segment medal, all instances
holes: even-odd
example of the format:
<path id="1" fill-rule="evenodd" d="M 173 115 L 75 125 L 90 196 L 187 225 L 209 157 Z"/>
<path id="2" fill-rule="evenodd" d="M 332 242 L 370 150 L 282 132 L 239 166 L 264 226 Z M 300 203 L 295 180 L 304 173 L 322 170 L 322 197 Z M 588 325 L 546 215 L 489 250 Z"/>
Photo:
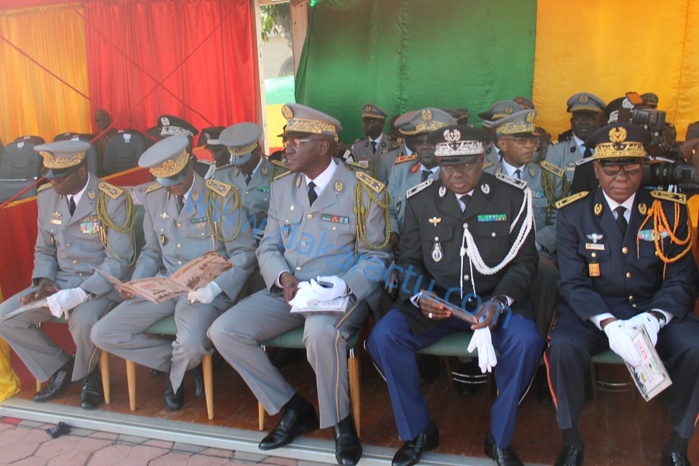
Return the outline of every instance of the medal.
<path id="1" fill-rule="evenodd" d="M 592 277 L 599 277 L 600 275 L 600 267 L 598 263 L 590 263 L 592 264 L 588 264 L 589 268 L 589 276 Z"/>
<path id="2" fill-rule="evenodd" d="M 439 241 L 439 237 L 435 237 L 435 242 L 431 253 L 432 257 L 435 262 L 439 262 L 442 260 L 443 256 L 443 250 Z"/>
<path id="3" fill-rule="evenodd" d="M 166 244 L 167 240 L 165 235 L 160 235 L 159 238 L 159 242 L 163 247 Z"/>

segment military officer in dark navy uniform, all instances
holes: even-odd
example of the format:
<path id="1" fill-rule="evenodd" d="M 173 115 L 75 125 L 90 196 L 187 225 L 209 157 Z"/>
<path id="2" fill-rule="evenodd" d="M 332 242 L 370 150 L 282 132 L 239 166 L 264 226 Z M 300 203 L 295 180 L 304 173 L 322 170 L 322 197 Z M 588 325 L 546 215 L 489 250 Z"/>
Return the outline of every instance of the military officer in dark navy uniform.
<path id="1" fill-rule="evenodd" d="M 400 271 L 400 296 L 393 309 L 378 322 L 368 340 L 368 350 L 387 382 L 399 435 L 405 442 L 393 458 L 393 466 L 409 466 L 417 463 L 423 453 L 437 447 L 440 438 L 437 427 L 430 418 L 427 402 L 420 392 L 418 369 L 413 353 L 458 330 L 474 330 L 469 350 L 478 349 L 478 362 L 483 373 L 494 370 L 499 394 L 491 409 L 491 430 L 486 434 L 485 453 L 500 465 L 522 465 L 511 445 L 519 400 L 526 391 L 544 349 L 544 342 L 537 333 L 529 290 L 536 271 L 538 258 L 534 240 L 534 225 L 530 191 L 521 183 L 502 175 L 495 176 L 482 172 L 485 135 L 481 130 L 456 125 L 441 128 L 429 135 L 441 168 L 440 178 L 422 184 L 410 192 L 401 233 L 401 248 L 397 264 Z M 434 297 L 444 299 L 457 308 L 484 317 L 475 324 L 458 318 Z"/>
<path id="2" fill-rule="evenodd" d="M 593 192 L 582 192 L 560 201 L 557 224 L 558 257 L 560 269 L 558 316 L 547 353 L 552 391 L 557 405 L 558 425 L 562 432 L 563 444 L 556 466 L 583 465 L 584 448 L 578 425 L 584 401 L 583 378 L 593 356 L 609 347 L 633 367 L 644 361 L 631 337 L 640 327 L 644 327 L 671 377 L 673 383 L 667 390 L 672 433 L 662 452 L 661 465 L 688 465 L 687 445 L 692 436 L 699 407 L 699 323 L 693 313 L 696 296 L 697 270 L 691 250 L 691 229 L 684 195 L 659 191 L 650 191 L 640 187 L 645 154 L 644 144 L 650 143 L 650 134 L 641 127 L 630 123 L 616 123 L 599 129 L 586 138 L 586 145 L 595 148 L 593 166 L 600 187 Z"/>

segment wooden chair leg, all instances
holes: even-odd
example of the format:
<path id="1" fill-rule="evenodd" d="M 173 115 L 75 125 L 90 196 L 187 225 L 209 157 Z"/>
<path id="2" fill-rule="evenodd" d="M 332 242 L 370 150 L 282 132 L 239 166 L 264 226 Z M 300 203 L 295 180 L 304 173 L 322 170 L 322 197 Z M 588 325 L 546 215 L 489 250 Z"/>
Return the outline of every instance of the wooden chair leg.
<path id="1" fill-rule="evenodd" d="M 126 359 L 126 367 L 127 379 L 129 402 L 130 410 L 135 412 L 136 406 L 136 364 L 132 361 Z"/>
<path id="2" fill-rule="evenodd" d="M 265 427 L 265 419 L 266 413 L 264 408 L 261 402 L 258 401 L 258 427 L 260 431 L 263 431 Z"/>
<path id="3" fill-rule="evenodd" d="M 358 436 L 361 436 L 361 408 L 360 379 L 360 364 L 359 360 L 355 355 L 355 350 L 351 348 L 348 362 L 350 397 L 351 403 L 351 407 L 357 433 Z"/>
<path id="4" fill-rule="evenodd" d="M 209 354 L 204 357 L 202 363 L 203 376 L 206 404 L 208 417 L 209 421 L 214 419 L 214 408 L 213 387 L 212 356 Z"/>
<path id="5" fill-rule="evenodd" d="M 106 351 L 102 351 L 100 355 L 100 362 L 99 362 L 102 380 L 103 391 L 104 395 L 105 404 L 110 405 L 110 383 L 109 360 L 109 355 Z"/>

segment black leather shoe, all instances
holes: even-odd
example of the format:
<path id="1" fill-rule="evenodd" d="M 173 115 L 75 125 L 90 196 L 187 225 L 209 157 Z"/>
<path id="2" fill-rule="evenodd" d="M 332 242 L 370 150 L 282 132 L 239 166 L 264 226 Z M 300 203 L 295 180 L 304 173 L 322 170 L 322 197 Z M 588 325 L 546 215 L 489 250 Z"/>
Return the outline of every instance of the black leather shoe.
<path id="1" fill-rule="evenodd" d="M 563 445 L 563 446 L 556 461 L 555 466 L 582 466 L 584 463 L 584 449 L 580 447 L 568 445 Z"/>
<path id="2" fill-rule="evenodd" d="M 191 375 L 194 382 L 194 388 L 195 392 L 194 393 L 197 399 L 201 400 L 204 395 L 204 385 L 202 365 L 201 364 L 187 372 Z"/>
<path id="3" fill-rule="evenodd" d="M 70 384 L 73 370 L 74 360 L 72 356 L 65 364 L 54 373 L 48 385 L 34 395 L 33 400 L 37 402 L 45 402 L 55 398 Z"/>
<path id="4" fill-rule="evenodd" d="M 170 410 L 175 411 L 182 409 L 185 394 L 184 385 L 185 384 L 181 383 L 179 389 L 175 392 L 171 383 L 168 374 L 168 377 L 164 396 L 165 402 L 167 406 Z"/>
<path id="5" fill-rule="evenodd" d="M 262 450 L 269 450 L 278 448 L 287 445 L 298 435 L 319 429 L 319 422 L 313 405 L 306 401 L 302 406 L 286 407 L 277 426 L 264 437 L 258 446 Z"/>
<path id="6" fill-rule="evenodd" d="M 498 448 L 492 435 L 489 431 L 484 441 L 484 451 L 487 456 L 496 461 L 497 466 L 524 466 L 524 465 L 512 447 L 510 446 L 503 448 Z"/>
<path id="7" fill-rule="evenodd" d="M 661 459 L 661 466 L 690 466 L 690 463 L 688 459 L 687 455 L 681 453 L 675 452 L 664 453 Z"/>
<path id="8" fill-rule="evenodd" d="M 94 409 L 100 405 L 104 400 L 103 388 L 99 371 L 98 369 L 94 369 L 92 373 L 89 374 L 84 378 L 82 388 L 80 399 L 81 406 L 83 409 L 90 410 Z"/>
<path id="9" fill-rule="evenodd" d="M 423 453 L 431 450 L 437 447 L 439 443 L 439 432 L 435 424 L 431 423 L 425 430 L 418 435 L 415 439 L 405 442 L 401 448 L 397 451 L 392 460 L 392 466 L 411 466 L 418 463 Z"/>
<path id="10" fill-rule="evenodd" d="M 335 440 L 335 454 L 338 465 L 355 466 L 359 461 L 362 454 L 362 448 L 357 434 L 352 416 L 349 415 L 333 427 L 333 431 Z"/>

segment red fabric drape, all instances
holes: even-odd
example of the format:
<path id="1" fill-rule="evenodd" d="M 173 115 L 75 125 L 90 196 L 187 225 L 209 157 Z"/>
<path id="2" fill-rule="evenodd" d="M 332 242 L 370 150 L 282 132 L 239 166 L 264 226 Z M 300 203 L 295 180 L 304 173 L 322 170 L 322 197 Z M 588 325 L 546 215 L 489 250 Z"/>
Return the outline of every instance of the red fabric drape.
<path id="1" fill-rule="evenodd" d="M 141 130 L 154 126 L 159 115 L 166 114 L 182 117 L 198 128 L 220 125 L 225 126 L 242 121 L 257 121 L 257 96 L 259 92 L 254 46 L 254 21 L 248 0 L 163 0 L 141 1 L 122 0 L 115 2 L 88 2 L 83 5 L 84 11 L 88 72 L 92 111 L 102 107 L 110 113 L 115 128 L 133 128 Z"/>

